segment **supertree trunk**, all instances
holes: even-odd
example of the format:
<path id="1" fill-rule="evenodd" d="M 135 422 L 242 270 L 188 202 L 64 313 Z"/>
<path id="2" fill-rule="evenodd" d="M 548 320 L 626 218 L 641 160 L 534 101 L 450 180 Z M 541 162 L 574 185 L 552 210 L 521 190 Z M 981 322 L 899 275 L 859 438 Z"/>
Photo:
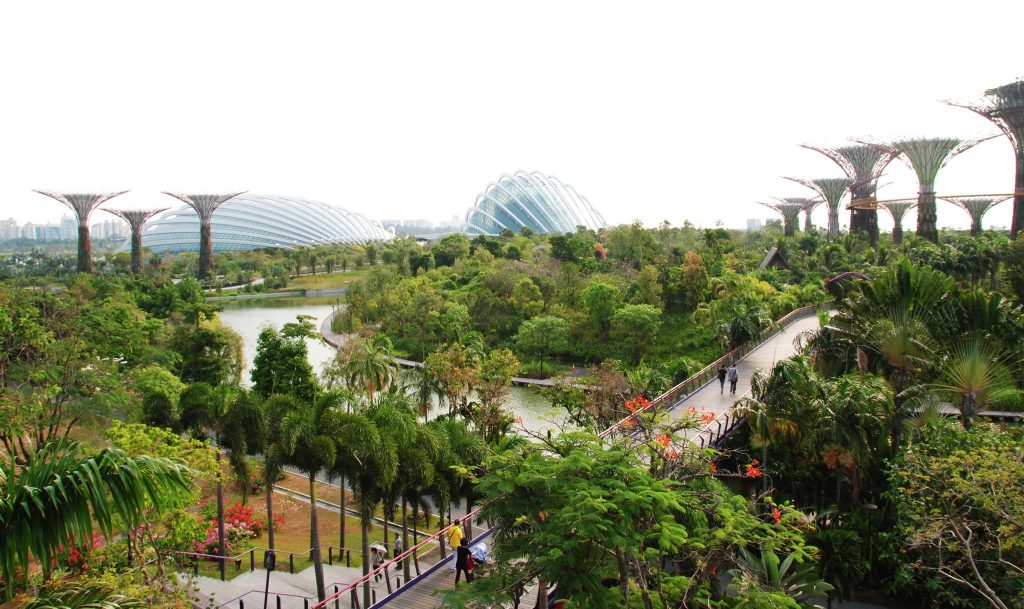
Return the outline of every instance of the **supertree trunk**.
<path id="1" fill-rule="evenodd" d="M 895 221 L 892 231 L 892 236 L 894 244 L 900 244 L 903 238 L 903 234 L 902 221 Z"/>
<path id="2" fill-rule="evenodd" d="M 814 228 L 813 226 L 811 214 L 812 212 L 811 210 L 807 210 L 805 214 L 804 228 L 804 232 L 808 233 L 812 232 Z"/>
<path id="3" fill-rule="evenodd" d="M 927 190 L 919 193 L 917 235 L 934 243 L 937 243 L 936 212 L 936 198 L 934 190 Z"/>
<path id="4" fill-rule="evenodd" d="M 879 233 L 877 211 L 872 209 L 853 209 L 851 212 L 851 219 L 850 232 L 855 233 L 859 231 L 863 231 L 867 233 L 872 244 L 873 245 L 877 244 Z"/>
<path id="5" fill-rule="evenodd" d="M 142 244 L 141 225 L 137 228 L 133 228 L 131 240 L 131 268 L 133 274 L 142 274 L 142 255 L 141 257 Z"/>
<path id="6" fill-rule="evenodd" d="M 90 231 L 88 224 L 80 223 L 78 227 L 78 234 L 77 271 L 81 273 L 93 273 L 92 251 Z"/>
<path id="7" fill-rule="evenodd" d="M 1016 169 L 1015 190 L 1013 202 L 1013 209 L 1011 229 L 1011 238 L 1016 239 L 1024 229 L 1024 147 L 1016 157 Z"/>
<path id="8" fill-rule="evenodd" d="M 828 210 L 828 236 L 829 240 L 837 238 L 839 231 L 839 210 L 838 205 L 829 205 Z"/>
<path id="9" fill-rule="evenodd" d="M 797 222 L 788 218 L 784 219 L 784 235 L 787 237 L 793 237 L 796 232 L 796 226 Z"/>
<path id="10" fill-rule="evenodd" d="M 200 245 L 199 258 L 198 279 L 204 280 L 209 278 L 210 272 L 214 265 L 212 239 L 212 223 L 210 218 L 204 218 L 201 223 L 200 230 Z"/>

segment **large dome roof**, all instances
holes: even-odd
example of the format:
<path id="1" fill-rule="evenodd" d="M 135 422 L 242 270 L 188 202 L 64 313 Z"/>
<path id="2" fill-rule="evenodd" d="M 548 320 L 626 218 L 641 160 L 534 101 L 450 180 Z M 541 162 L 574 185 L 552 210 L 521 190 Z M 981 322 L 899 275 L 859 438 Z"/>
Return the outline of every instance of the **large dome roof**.
<path id="1" fill-rule="evenodd" d="M 558 233 L 573 232 L 580 226 L 596 230 L 606 225 L 603 217 L 588 202 L 569 186 L 565 185 L 556 178 L 538 173 L 517 172 L 513 176 L 506 175 L 488 186 L 484 193 L 478 195 L 474 206 L 467 211 L 463 232 L 472 235 L 496 235 L 506 228 L 517 232 L 525 226 L 538 233 Z"/>
<path id="2" fill-rule="evenodd" d="M 320 244 L 361 243 L 391 239 L 392 235 L 379 224 L 347 210 L 323 203 L 299 198 L 245 193 L 237 196 L 222 204 L 212 216 L 213 251 L 218 252 L 250 250 L 264 248 L 293 248 Z M 199 251 L 199 217 L 187 204 L 175 209 L 165 212 L 147 224 L 143 231 L 143 246 L 157 252 Z"/>

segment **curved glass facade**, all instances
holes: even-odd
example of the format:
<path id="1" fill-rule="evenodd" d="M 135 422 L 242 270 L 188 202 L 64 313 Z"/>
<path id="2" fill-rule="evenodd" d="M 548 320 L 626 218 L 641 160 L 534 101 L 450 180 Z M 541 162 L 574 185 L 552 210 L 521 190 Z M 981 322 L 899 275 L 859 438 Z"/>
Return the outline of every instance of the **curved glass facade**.
<path id="1" fill-rule="evenodd" d="M 250 250 L 264 248 L 292 248 L 322 244 L 364 243 L 391 239 L 393 235 L 379 224 L 353 212 L 323 203 L 299 198 L 245 193 L 235 197 L 221 205 L 212 216 L 213 252 Z M 150 221 L 143 230 L 143 246 L 155 252 L 199 251 L 199 217 L 189 206 L 183 206 L 167 211 Z"/>
<path id="2" fill-rule="evenodd" d="M 517 232 L 525 226 L 538 233 L 559 233 L 574 232 L 579 225 L 596 230 L 605 226 L 604 218 L 588 202 L 569 186 L 565 185 L 556 178 L 538 173 L 518 172 L 512 176 L 506 175 L 488 186 L 484 193 L 478 195 L 474 206 L 468 210 L 462 232 L 471 235 L 496 235 L 506 228 Z"/>

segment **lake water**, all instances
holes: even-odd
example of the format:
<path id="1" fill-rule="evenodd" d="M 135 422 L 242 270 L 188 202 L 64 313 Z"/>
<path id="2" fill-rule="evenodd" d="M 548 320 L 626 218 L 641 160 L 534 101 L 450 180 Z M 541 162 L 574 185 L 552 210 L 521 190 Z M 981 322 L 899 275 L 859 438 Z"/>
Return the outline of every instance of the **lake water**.
<path id="1" fill-rule="evenodd" d="M 308 315 L 315 318 L 315 324 L 318 329 L 322 323 L 341 302 L 335 297 L 294 298 L 285 297 L 222 301 L 217 304 L 224 306 L 220 316 L 223 323 L 242 335 L 246 369 L 242 375 L 242 385 L 251 386 L 249 374 L 255 355 L 258 334 L 263 327 L 272 325 L 279 329 L 286 323 L 295 321 L 298 315 Z M 563 419 L 558 410 L 553 408 L 541 391 L 533 388 L 515 386 L 511 390 L 505 406 L 517 416 L 521 417 L 526 428 L 533 431 L 545 431 L 555 427 L 552 421 Z M 308 339 L 309 358 L 315 372 L 319 373 L 324 364 L 333 358 L 335 349 L 322 340 Z"/>

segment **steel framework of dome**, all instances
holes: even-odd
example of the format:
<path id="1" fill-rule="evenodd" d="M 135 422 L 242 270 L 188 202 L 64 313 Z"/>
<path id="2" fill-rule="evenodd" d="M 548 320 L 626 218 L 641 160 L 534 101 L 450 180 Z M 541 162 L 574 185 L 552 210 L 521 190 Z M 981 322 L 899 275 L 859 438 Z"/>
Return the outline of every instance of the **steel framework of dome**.
<path id="1" fill-rule="evenodd" d="M 506 228 L 516 232 L 525 227 L 539 233 L 558 233 L 573 232 L 580 226 L 596 230 L 607 225 L 605 220 L 589 202 L 569 186 L 552 176 L 546 176 L 538 172 L 526 173 L 521 171 L 511 175 L 504 175 L 496 182 L 489 184 L 485 191 L 477 196 L 474 206 L 467 211 L 463 232 L 472 235 L 496 235 Z"/>
<path id="2" fill-rule="evenodd" d="M 363 243 L 392 239 L 392 235 L 379 224 L 353 212 L 320 202 L 305 199 L 272 195 L 242 194 L 222 203 L 212 218 L 212 248 L 214 252 L 239 251 L 267 248 L 293 249 L 297 247 L 328 244 Z M 149 223 L 143 233 L 143 246 L 155 252 L 169 252 L 200 251 L 199 215 L 186 204 L 163 214 Z"/>

